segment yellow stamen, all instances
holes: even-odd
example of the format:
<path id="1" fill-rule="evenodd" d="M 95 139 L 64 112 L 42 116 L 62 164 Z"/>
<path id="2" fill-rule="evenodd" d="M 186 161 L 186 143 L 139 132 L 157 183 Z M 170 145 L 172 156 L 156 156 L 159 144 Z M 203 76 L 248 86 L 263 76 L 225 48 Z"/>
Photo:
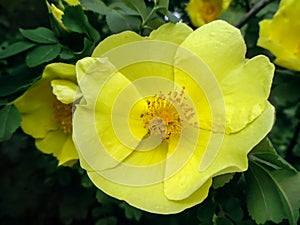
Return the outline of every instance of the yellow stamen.
<path id="1" fill-rule="evenodd" d="M 59 125 L 59 128 L 66 134 L 71 134 L 72 130 L 72 104 L 64 104 L 61 102 L 57 100 L 53 105 L 54 115 L 56 121 Z"/>
<path id="2" fill-rule="evenodd" d="M 194 125 L 190 121 L 195 114 L 192 107 L 188 105 L 185 97 L 184 96 L 184 86 L 179 94 L 177 91 L 172 92 L 170 91 L 167 96 L 161 93 L 146 100 L 146 107 L 145 112 L 140 115 L 143 120 L 144 128 L 147 128 L 149 134 L 158 135 L 162 135 L 162 140 L 168 140 L 172 137 L 180 136 L 182 128 L 186 125 Z M 179 107 L 182 113 L 182 115 L 175 109 Z"/>

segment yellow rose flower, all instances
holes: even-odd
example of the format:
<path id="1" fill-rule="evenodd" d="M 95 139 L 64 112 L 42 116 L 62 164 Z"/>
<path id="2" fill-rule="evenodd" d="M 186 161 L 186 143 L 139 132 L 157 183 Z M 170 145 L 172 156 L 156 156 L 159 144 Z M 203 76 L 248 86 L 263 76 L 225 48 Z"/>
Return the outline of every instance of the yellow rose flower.
<path id="1" fill-rule="evenodd" d="M 263 139 L 270 130 L 274 121 L 274 108 L 267 100 L 270 90 L 274 68 L 266 56 L 258 56 L 251 59 L 245 59 L 246 47 L 240 31 L 224 21 L 214 21 L 194 31 L 185 24 L 167 24 L 152 32 L 149 37 L 142 37 L 130 30 L 108 37 L 97 46 L 92 56 L 78 61 L 76 65 L 77 78 L 81 96 L 73 116 L 73 139 L 79 155 L 81 165 L 87 172 L 93 183 L 104 192 L 116 198 L 123 200 L 136 207 L 150 212 L 164 214 L 176 213 L 202 202 L 208 195 L 213 177 L 224 174 L 245 171 L 248 167 L 247 155 L 253 147 Z"/>
<path id="2" fill-rule="evenodd" d="M 275 63 L 280 66 L 293 70 L 300 71 L 300 24 L 299 19 L 300 5 L 300 1 L 296 0 L 281 0 L 279 9 L 274 16 L 273 19 L 264 20 L 259 23 L 260 27 L 259 39 L 257 45 L 269 50 L 276 56 Z"/>
<path id="3" fill-rule="evenodd" d="M 186 10 L 190 18 L 193 25 L 197 27 L 198 27 L 204 24 L 212 21 L 217 19 L 223 11 L 227 9 L 229 6 L 231 2 L 231 0 L 190 0 L 186 8 Z"/>
<path id="4" fill-rule="evenodd" d="M 22 115 L 22 121 L 21 126 L 24 132 L 30 135 L 36 139 L 35 142 L 38 149 L 45 153 L 54 155 L 58 160 L 60 165 L 72 165 L 79 158 L 72 139 L 72 104 L 74 100 L 77 87 L 76 78 L 75 66 L 70 64 L 58 63 L 54 63 L 46 66 L 42 75 L 42 78 L 33 86 L 29 89 L 19 98 L 14 102 Z"/>

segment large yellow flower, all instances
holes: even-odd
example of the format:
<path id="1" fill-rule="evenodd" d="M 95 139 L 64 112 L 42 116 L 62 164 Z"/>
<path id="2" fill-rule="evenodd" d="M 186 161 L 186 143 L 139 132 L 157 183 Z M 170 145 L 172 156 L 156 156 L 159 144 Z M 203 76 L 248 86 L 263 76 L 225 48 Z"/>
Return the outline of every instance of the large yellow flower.
<path id="1" fill-rule="evenodd" d="M 184 24 L 167 24 L 152 32 L 149 37 L 142 37 L 133 32 L 128 31 L 108 37 L 97 46 L 92 56 L 81 60 L 75 65 L 81 97 L 73 116 L 73 137 L 79 156 L 81 165 L 95 185 L 108 194 L 125 201 L 134 206 L 150 212 L 165 214 L 176 213 L 201 202 L 207 197 L 213 177 L 228 173 L 245 171 L 248 167 L 247 154 L 271 129 L 274 118 L 274 109 L 267 100 L 270 90 L 274 67 L 265 56 L 258 56 L 251 59 L 245 59 L 246 47 L 239 30 L 223 21 L 216 21 L 203 26 L 195 31 Z"/>
<path id="2" fill-rule="evenodd" d="M 59 165 L 71 165 L 79 158 L 72 139 L 72 105 L 74 100 L 77 87 L 75 67 L 74 65 L 59 63 L 54 63 L 46 66 L 41 79 L 33 86 L 24 93 L 21 97 L 16 100 L 15 104 L 23 116 L 21 126 L 24 132 L 34 137 L 37 148 L 43 152 L 49 154 L 53 154 L 59 161 Z"/>
<path id="3" fill-rule="evenodd" d="M 198 27 L 204 24 L 212 21 L 217 19 L 223 11 L 227 9 L 229 6 L 231 2 L 231 0 L 190 0 L 186 8 L 186 10 L 190 18 L 193 25 L 197 27 Z"/>
<path id="4" fill-rule="evenodd" d="M 273 53 L 276 56 L 275 63 L 283 67 L 294 70 L 300 71 L 300 22 L 299 18 L 300 6 L 300 1 L 296 0 L 281 0 L 279 9 L 274 16 L 273 19 L 264 20 L 260 22 L 260 30 L 259 37 L 257 45 L 267 49 Z"/>

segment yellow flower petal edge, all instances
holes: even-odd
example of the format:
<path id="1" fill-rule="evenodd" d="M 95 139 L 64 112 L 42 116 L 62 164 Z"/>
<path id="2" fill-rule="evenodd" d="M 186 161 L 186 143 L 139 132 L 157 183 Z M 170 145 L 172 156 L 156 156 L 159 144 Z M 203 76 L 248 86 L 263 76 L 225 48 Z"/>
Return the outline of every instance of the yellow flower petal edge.
<path id="1" fill-rule="evenodd" d="M 62 63 L 54 63 L 46 66 L 43 72 L 41 79 L 24 93 L 21 97 L 16 100 L 15 103 L 22 115 L 22 119 L 21 126 L 24 132 L 30 135 L 36 139 L 36 145 L 38 149 L 45 153 L 54 155 L 58 160 L 59 165 L 72 165 L 78 159 L 78 155 L 72 140 L 71 134 L 72 132 L 72 106 L 75 96 L 77 87 L 76 78 L 75 66 L 73 65 Z"/>
<path id="2" fill-rule="evenodd" d="M 215 21 L 208 26 L 201 27 L 188 36 L 181 46 L 197 54 L 209 67 L 214 74 L 222 90 L 226 106 L 226 133 L 239 131 L 258 116 L 265 110 L 265 104 L 269 95 L 274 71 L 274 66 L 270 63 L 268 58 L 264 56 L 259 56 L 249 60 L 245 59 L 246 47 L 239 30 L 235 28 L 223 21 Z M 175 80 L 180 79 L 184 79 L 182 73 L 177 76 L 175 70 Z M 188 67 L 190 73 L 196 74 L 195 67 Z M 182 56 L 178 57 L 178 61 L 182 60 Z M 195 98 L 193 101 L 197 101 Z"/>
<path id="3" fill-rule="evenodd" d="M 223 21 L 213 21 L 192 32 L 186 25 L 167 25 L 151 33 L 149 37 L 142 37 L 132 32 L 125 32 L 108 37 L 96 49 L 93 56 L 78 61 L 76 65 L 78 83 L 80 91 L 73 118 L 73 140 L 78 151 L 81 167 L 86 170 L 93 183 L 104 192 L 136 207 L 150 212 L 162 214 L 177 213 L 202 202 L 208 195 L 213 177 L 224 174 L 246 171 L 248 167 L 247 155 L 255 145 L 263 139 L 271 129 L 274 122 L 274 108 L 268 101 L 273 75 L 274 67 L 265 56 L 258 56 L 251 59 L 245 59 L 246 47 L 239 30 Z M 180 37 L 170 36 L 170 41 L 165 38 L 168 30 L 175 34 L 181 33 Z"/>
<path id="4" fill-rule="evenodd" d="M 186 10 L 190 18 L 193 25 L 197 27 L 203 26 L 202 25 L 212 21 L 218 19 L 218 18 L 222 12 L 228 8 L 231 2 L 231 0 L 190 0 L 186 8 Z"/>
<path id="5" fill-rule="evenodd" d="M 269 50 L 276 57 L 275 64 L 293 70 L 300 71 L 300 23 L 298 19 L 300 8 L 300 2 L 295 0 L 286 0 L 280 2 L 280 6 L 278 10 L 272 19 L 264 20 L 259 23 L 260 27 L 259 39 L 258 40 L 257 45 Z"/>

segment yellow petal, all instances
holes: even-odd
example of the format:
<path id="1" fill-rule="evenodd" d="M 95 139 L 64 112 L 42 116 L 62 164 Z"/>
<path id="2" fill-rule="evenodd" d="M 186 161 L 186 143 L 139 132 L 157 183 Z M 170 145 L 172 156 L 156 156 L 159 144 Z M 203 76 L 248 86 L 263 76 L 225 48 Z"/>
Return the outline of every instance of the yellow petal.
<path id="1" fill-rule="evenodd" d="M 178 23 L 174 24 L 172 23 L 168 23 L 161 26 L 156 30 L 152 31 L 149 37 L 150 39 L 154 40 L 158 40 L 171 42 L 177 44 L 178 44 L 182 43 L 189 34 L 193 31 L 190 27 L 183 23 Z"/>
<path id="2" fill-rule="evenodd" d="M 281 1 L 280 6 L 278 10 L 272 19 L 268 20 L 264 20 L 260 22 L 260 30 L 259 37 L 257 45 L 267 49 L 273 53 L 276 57 L 275 63 L 281 66 L 291 69 L 295 70 L 299 70 L 300 64 L 300 39 L 299 37 L 300 33 L 299 29 L 300 27 L 300 23 L 298 19 L 300 7 L 300 1 L 288 0 L 286 1 Z"/>
<path id="3" fill-rule="evenodd" d="M 37 139 L 36 141 L 36 145 L 38 149 L 47 154 L 52 154 L 57 157 L 60 156 L 62 150 L 64 145 L 68 138 L 68 135 L 67 135 L 60 130 L 56 130 L 58 131 L 52 131 L 48 133 L 47 134 L 43 139 Z"/>
<path id="4" fill-rule="evenodd" d="M 66 2 L 70 5 L 73 6 L 80 5 L 80 1 L 78 0 L 63 0 Z"/>
<path id="5" fill-rule="evenodd" d="M 229 6 L 231 2 L 231 0 L 190 0 L 186 8 L 186 10 L 190 18 L 193 25 L 197 27 L 210 22 L 217 19 L 220 15 L 222 11 L 226 10 Z"/>
<path id="6" fill-rule="evenodd" d="M 36 140 L 36 144 L 37 148 L 43 152 L 48 154 L 52 154 L 58 159 L 59 163 L 59 165 L 64 165 L 74 161 L 78 159 L 78 155 L 74 145 L 72 139 L 71 135 L 68 135 L 59 130 L 51 132 L 50 132 L 42 139 L 38 139 Z"/>
<path id="7" fill-rule="evenodd" d="M 92 55 L 92 57 L 103 57 L 104 54 L 117 47 L 122 45 L 138 41 L 143 40 L 143 38 L 134 32 L 130 31 L 126 31 L 119 34 L 115 34 L 108 37 L 99 43 L 97 47 L 95 49 Z"/>
<path id="8" fill-rule="evenodd" d="M 71 81 L 74 83 L 76 83 L 76 73 L 75 66 L 71 64 L 61 63 L 51 63 L 53 64 L 48 64 L 45 68 L 43 72 L 43 78 L 50 79 L 62 79 Z"/>
<path id="9" fill-rule="evenodd" d="M 231 25 L 224 21 L 214 21 L 199 28 L 189 35 L 181 45 L 181 47 L 185 48 L 196 54 L 198 56 L 205 62 L 214 74 L 219 82 L 220 82 L 233 70 L 243 63 L 245 58 L 246 48 L 243 38 L 239 30 Z"/>
<path id="10" fill-rule="evenodd" d="M 66 80 L 52 80 L 51 83 L 51 85 L 53 89 L 52 91 L 58 100 L 65 104 L 70 104 L 74 102 L 77 90 L 77 85 L 70 81 Z"/>
<path id="11" fill-rule="evenodd" d="M 248 166 L 248 160 L 246 156 L 252 149 L 256 145 L 266 136 L 271 129 L 274 123 L 274 119 L 275 115 L 274 108 L 270 103 L 267 103 L 266 110 L 256 119 L 251 123 L 244 129 L 237 133 L 225 135 L 220 151 L 215 160 L 207 169 L 202 171 L 203 173 L 207 173 L 213 176 L 234 172 L 241 172 L 247 170 Z"/>
<path id="12" fill-rule="evenodd" d="M 234 71 L 223 80 L 221 84 L 224 95 L 226 107 L 226 132 L 229 133 L 236 132 L 243 128 L 261 114 L 265 110 L 266 104 L 270 91 L 273 75 L 275 69 L 273 64 L 270 63 L 268 58 L 264 56 L 258 56 L 246 61 L 245 64 L 238 69 Z"/>
<path id="13" fill-rule="evenodd" d="M 19 110 L 22 114 L 22 121 L 21 126 L 25 133 L 29 134 L 35 138 L 43 138 L 49 131 L 58 129 L 58 125 L 55 120 L 53 112 L 53 104 L 57 101 L 52 93 L 50 83 L 45 80 L 39 80 L 34 86 L 29 89 L 19 98 L 15 102 L 15 104 Z"/>
<path id="14" fill-rule="evenodd" d="M 280 56 L 274 60 L 275 64 L 280 65 L 283 67 L 292 69 L 293 70 L 300 71 L 300 61 L 298 59 L 292 58 L 284 58 Z"/>
<path id="15" fill-rule="evenodd" d="M 63 11 L 58 8 L 57 8 L 52 2 L 50 6 L 48 6 L 48 7 L 54 18 L 57 22 L 63 29 L 68 30 L 65 26 L 62 21 L 62 17 L 64 13 Z"/>
<path id="16" fill-rule="evenodd" d="M 78 159 L 78 154 L 71 136 L 72 135 L 68 135 L 66 142 L 65 142 L 61 151 L 60 155 L 57 156 L 57 157 L 59 161 L 59 165 L 68 165 L 70 162 L 71 164 Z"/>
<path id="17" fill-rule="evenodd" d="M 187 35 L 191 33 L 191 29 L 187 26 L 182 24 L 166 24 L 150 34 L 150 37 L 147 41 L 135 33 L 127 31 L 116 35 L 113 35 L 101 42 L 96 48 L 92 56 L 95 57 L 103 56 L 108 57 L 109 61 L 119 69 L 122 74 L 132 81 L 144 77 L 153 76 L 157 76 L 169 79 L 173 79 L 172 72 L 172 65 L 173 59 L 177 46 L 176 44 L 181 43 Z M 154 42 L 148 40 L 158 40 L 160 41 Z M 161 49 L 165 49 L 162 53 Z M 169 43 L 165 42 L 169 40 Z"/>
<path id="18" fill-rule="evenodd" d="M 82 101 L 76 108 L 73 119 L 74 123 L 74 139 L 79 151 L 83 156 L 82 165 L 85 165 L 87 170 L 96 170 L 98 171 L 113 167 L 120 163 L 129 155 L 138 144 L 140 140 L 136 138 L 128 138 L 126 132 L 120 133 L 125 130 L 130 134 L 129 120 L 131 119 L 129 115 L 131 107 L 135 100 L 140 98 L 138 93 L 129 80 L 119 73 L 115 73 L 114 67 L 104 58 L 93 59 L 85 58 L 77 63 L 78 72 L 85 73 L 80 75 L 79 85 L 86 103 Z M 81 130 L 90 130 L 86 133 L 82 133 Z M 80 151 L 86 148 L 90 151 Z M 130 142 L 125 144 L 121 141 Z"/>
<path id="19" fill-rule="evenodd" d="M 191 129 L 186 136 L 185 134 L 181 139 L 176 140 L 170 139 L 169 151 L 168 158 L 166 165 L 166 179 L 164 182 L 164 192 L 168 199 L 173 200 L 182 200 L 189 197 L 193 193 L 206 182 L 211 178 L 209 174 L 200 174 L 199 169 L 200 163 L 206 149 L 207 149 L 209 140 L 210 140 L 211 132 L 203 130 L 201 130 L 199 135 L 196 129 Z M 177 155 L 175 158 L 174 155 L 174 150 Z M 173 159 L 169 157 L 174 157 Z"/>
<path id="20" fill-rule="evenodd" d="M 117 184 L 110 181 L 104 178 L 96 172 L 88 172 L 88 175 L 95 185 L 106 193 L 120 200 L 126 200 L 129 204 L 133 206 L 149 212 L 163 214 L 169 214 L 178 213 L 199 203 L 203 201 L 207 197 L 209 189 L 211 185 L 211 179 L 206 183 L 192 195 L 188 198 L 181 201 L 177 201 L 169 200 L 164 194 L 163 187 L 163 183 L 160 183 L 148 186 L 140 187 L 136 187 Z"/>
<path id="21" fill-rule="evenodd" d="M 208 180 L 215 176 L 227 173 L 236 172 L 241 172 L 246 170 L 248 166 L 247 154 L 249 153 L 252 148 L 262 140 L 271 129 L 274 121 L 274 108 L 268 103 L 267 109 L 253 122 L 240 132 L 224 136 L 220 135 L 221 140 L 221 145 L 215 145 L 215 139 L 210 139 L 211 134 L 207 131 L 201 129 L 200 133 L 199 142 L 193 156 L 181 170 L 173 176 L 165 181 L 164 188 L 166 195 L 169 199 L 178 200 L 187 198 L 191 195 Z M 215 150 L 210 148 L 219 148 L 218 152 L 213 161 L 209 159 L 208 163 L 204 160 L 202 158 L 206 151 Z M 209 144 L 213 141 L 212 145 Z"/>

